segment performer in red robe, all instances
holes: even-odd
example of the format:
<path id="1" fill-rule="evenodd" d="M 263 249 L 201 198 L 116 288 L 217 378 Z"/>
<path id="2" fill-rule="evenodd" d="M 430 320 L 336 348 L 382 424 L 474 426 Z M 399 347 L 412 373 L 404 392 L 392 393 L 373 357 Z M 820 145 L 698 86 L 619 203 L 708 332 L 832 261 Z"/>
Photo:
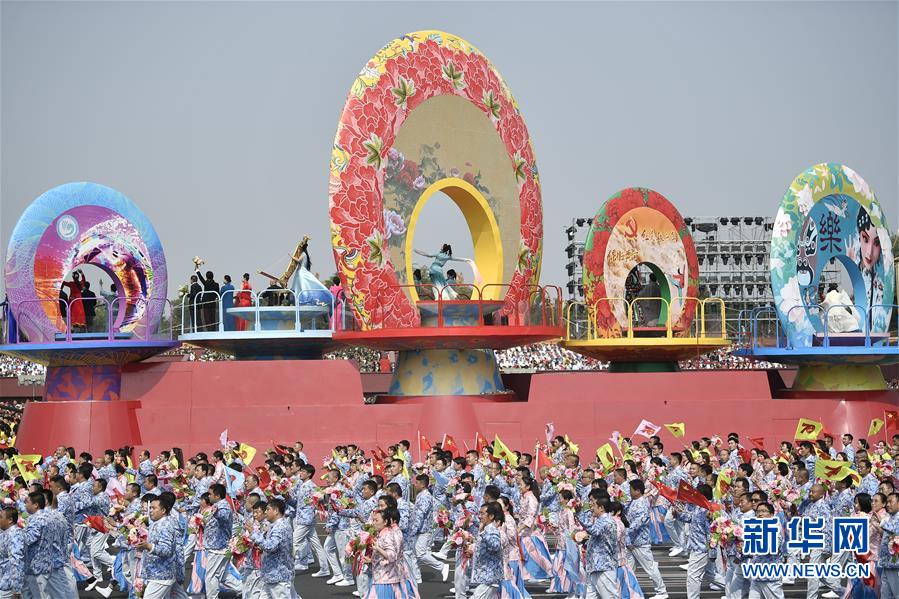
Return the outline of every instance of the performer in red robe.
<path id="1" fill-rule="evenodd" d="M 252 293 L 253 289 L 249 281 L 250 276 L 249 273 L 244 273 L 240 291 L 237 294 L 235 305 L 242 308 L 249 307 L 253 305 Z M 237 318 L 235 324 L 235 329 L 239 331 L 247 330 L 248 321 L 242 318 Z"/>
<path id="2" fill-rule="evenodd" d="M 74 272 L 72 276 L 73 281 L 63 281 L 62 286 L 68 288 L 70 325 L 74 332 L 86 330 L 86 320 L 81 291 L 83 283 L 81 271 L 79 270 Z"/>

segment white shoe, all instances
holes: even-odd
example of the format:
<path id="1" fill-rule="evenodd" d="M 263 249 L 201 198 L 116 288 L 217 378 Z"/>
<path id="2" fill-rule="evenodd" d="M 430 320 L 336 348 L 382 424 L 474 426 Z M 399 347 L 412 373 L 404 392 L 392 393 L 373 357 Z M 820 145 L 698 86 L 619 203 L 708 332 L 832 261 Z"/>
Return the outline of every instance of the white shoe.
<path id="1" fill-rule="evenodd" d="M 312 574 L 311 577 L 320 578 L 325 577 L 329 577 L 331 576 L 330 572 L 324 572 L 320 570 L 319 571 Z"/>
<path id="2" fill-rule="evenodd" d="M 725 590 L 725 588 L 723 584 L 716 582 L 711 582 L 709 586 L 711 590 L 721 591 Z"/>
<path id="3" fill-rule="evenodd" d="M 445 582 L 447 581 L 449 574 L 449 564 L 444 564 L 444 565 L 441 571 L 442 581 Z"/>
<path id="4" fill-rule="evenodd" d="M 839 597 L 839 595 L 832 591 L 829 591 L 820 596 L 824 599 L 835 599 Z"/>
<path id="5" fill-rule="evenodd" d="M 668 599 L 668 595 L 666 591 L 665 593 L 658 593 L 648 598 L 650 599 Z"/>
<path id="6" fill-rule="evenodd" d="M 454 594 L 455 592 L 455 587 L 451 587 L 449 591 L 450 594 Z"/>
<path id="7" fill-rule="evenodd" d="M 360 594 L 358 590 L 357 591 L 353 591 L 352 596 L 356 597 L 360 597 Z"/>
<path id="8" fill-rule="evenodd" d="M 347 579 L 343 579 L 335 583 L 335 586 L 340 587 L 353 586 L 354 582 L 346 580 Z"/>
<path id="9" fill-rule="evenodd" d="M 98 586 L 94 589 L 98 594 L 105 598 L 111 597 L 112 591 L 111 584 L 104 587 Z"/>
<path id="10" fill-rule="evenodd" d="M 675 547 L 672 551 L 668 552 L 670 557 L 674 557 L 679 555 L 683 553 L 683 548 L 679 547 Z"/>
<path id="11" fill-rule="evenodd" d="M 342 575 L 334 575 L 326 581 L 326 585 L 327 584 L 331 585 L 344 580 Z"/>
<path id="12" fill-rule="evenodd" d="M 678 567 L 683 570 L 688 570 L 688 565 L 686 564 L 680 564 Z"/>
<path id="13" fill-rule="evenodd" d="M 294 569 L 295 572 L 304 572 L 308 570 L 308 567 L 304 565 L 296 565 Z"/>
<path id="14" fill-rule="evenodd" d="M 783 585 L 794 585 L 795 583 L 795 579 L 793 578 L 784 578 L 782 582 Z"/>
<path id="15" fill-rule="evenodd" d="M 95 589 L 99 584 L 104 582 L 100 579 L 95 578 L 94 581 L 84 588 L 85 592 L 89 592 Z"/>
<path id="16" fill-rule="evenodd" d="M 449 559 L 449 556 L 444 552 L 432 552 L 432 554 L 435 558 L 440 560 L 445 561 Z"/>

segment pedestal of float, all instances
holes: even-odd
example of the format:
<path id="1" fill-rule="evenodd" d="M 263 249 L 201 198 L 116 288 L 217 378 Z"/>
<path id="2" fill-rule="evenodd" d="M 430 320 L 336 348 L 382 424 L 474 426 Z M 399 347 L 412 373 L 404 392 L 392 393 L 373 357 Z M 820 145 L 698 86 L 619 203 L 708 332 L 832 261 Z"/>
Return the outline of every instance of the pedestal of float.
<path id="1" fill-rule="evenodd" d="M 400 351 L 389 390 L 390 395 L 399 397 L 475 395 L 500 393 L 505 390 L 493 350 L 461 349 L 422 349 Z"/>
<path id="2" fill-rule="evenodd" d="M 819 364 L 805 364 L 800 366 L 795 380 L 791 389 L 798 391 L 873 391 L 884 390 L 888 388 L 880 367 L 876 365 L 866 364 L 825 365 Z"/>

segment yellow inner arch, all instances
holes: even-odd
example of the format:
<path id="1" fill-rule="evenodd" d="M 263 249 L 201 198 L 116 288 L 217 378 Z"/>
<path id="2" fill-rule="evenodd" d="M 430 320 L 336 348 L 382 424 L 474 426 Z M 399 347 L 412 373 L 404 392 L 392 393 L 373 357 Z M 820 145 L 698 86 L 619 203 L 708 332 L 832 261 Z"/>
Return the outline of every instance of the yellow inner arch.
<path id="1" fill-rule="evenodd" d="M 421 212 L 432 195 L 439 191 L 449 196 L 462 212 L 471 233 L 474 250 L 474 260 L 485 285 L 503 282 L 503 250 L 498 224 L 485 198 L 478 190 L 462 178 L 443 178 L 427 187 L 419 198 L 409 220 L 405 242 L 406 281 L 413 281 L 413 245 L 417 223 Z M 482 298 L 486 300 L 497 300 L 504 294 L 505 288 L 498 286 L 490 286 L 484 292 Z M 412 286 L 407 288 L 414 302 L 419 300 L 416 289 Z M 477 299 L 477 294 L 473 294 L 472 299 Z"/>

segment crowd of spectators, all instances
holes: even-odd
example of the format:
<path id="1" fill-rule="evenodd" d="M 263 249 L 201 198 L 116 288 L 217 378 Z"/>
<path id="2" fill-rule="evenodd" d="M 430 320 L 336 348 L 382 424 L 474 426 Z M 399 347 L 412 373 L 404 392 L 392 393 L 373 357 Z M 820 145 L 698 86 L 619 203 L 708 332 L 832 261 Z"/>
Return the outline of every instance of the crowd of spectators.
<path id="1" fill-rule="evenodd" d="M 25 375 L 30 376 L 44 376 L 46 372 L 45 366 L 32 362 L 11 356 L 5 355 L 0 355 L 0 378 L 14 378 Z"/>

